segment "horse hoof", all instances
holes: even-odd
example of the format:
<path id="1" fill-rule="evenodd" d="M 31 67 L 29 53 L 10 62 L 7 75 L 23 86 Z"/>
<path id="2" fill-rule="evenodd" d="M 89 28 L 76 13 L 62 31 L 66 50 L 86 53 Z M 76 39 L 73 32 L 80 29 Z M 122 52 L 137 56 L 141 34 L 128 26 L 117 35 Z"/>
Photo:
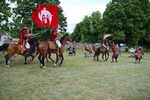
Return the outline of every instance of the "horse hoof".
<path id="1" fill-rule="evenodd" d="M 6 67 L 11 67 L 8 65 L 6 65 Z"/>
<path id="2" fill-rule="evenodd" d="M 46 69 L 46 66 L 43 66 L 43 69 Z"/>
<path id="3" fill-rule="evenodd" d="M 58 66 L 56 65 L 58 64 L 54 64 L 54 67 Z"/>

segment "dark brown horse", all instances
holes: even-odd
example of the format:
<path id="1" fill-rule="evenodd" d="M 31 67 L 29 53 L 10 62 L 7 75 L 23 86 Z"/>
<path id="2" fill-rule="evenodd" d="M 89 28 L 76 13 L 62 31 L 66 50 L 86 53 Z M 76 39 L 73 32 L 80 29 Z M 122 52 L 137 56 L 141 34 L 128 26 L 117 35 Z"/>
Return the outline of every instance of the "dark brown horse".
<path id="1" fill-rule="evenodd" d="M 99 47 L 97 49 L 95 45 L 93 45 L 92 48 L 95 53 L 94 56 L 94 60 L 96 57 L 97 62 L 99 59 L 100 52 L 102 55 L 102 60 L 103 58 L 106 62 L 107 61 L 109 57 L 109 50 L 108 50 L 102 45 Z"/>
<path id="2" fill-rule="evenodd" d="M 66 34 L 62 37 L 61 37 L 60 41 L 61 45 L 61 48 L 59 50 L 59 54 L 57 51 L 56 44 L 51 42 L 45 41 L 41 41 L 38 46 L 38 51 L 39 55 L 38 58 L 40 62 L 41 66 L 41 68 L 47 68 L 45 66 L 45 62 L 44 61 L 47 56 L 48 54 L 50 58 L 51 53 L 55 53 L 56 55 L 56 60 L 54 66 L 54 68 L 57 64 L 58 65 L 60 66 L 62 63 L 64 59 L 64 55 L 63 54 L 65 46 L 65 45 L 67 42 L 68 41 L 72 41 L 70 36 L 68 35 L 70 34 Z M 60 63 L 57 62 L 60 61 Z"/>
<path id="3" fill-rule="evenodd" d="M 30 45 L 30 49 L 27 50 L 23 53 L 22 54 L 19 48 L 19 44 L 11 43 L 13 44 L 9 43 L 11 44 L 8 44 L 7 49 L 6 48 L 7 54 L 5 56 L 6 61 L 6 65 L 10 66 L 8 64 L 9 59 L 14 55 L 17 54 L 21 55 L 25 57 L 25 64 L 27 64 L 27 60 L 26 62 L 28 56 L 29 58 L 31 55 L 32 59 L 33 60 L 35 56 L 34 54 L 36 53 L 36 49 L 37 45 L 38 42 L 36 38 L 30 38 L 28 42 Z"/>

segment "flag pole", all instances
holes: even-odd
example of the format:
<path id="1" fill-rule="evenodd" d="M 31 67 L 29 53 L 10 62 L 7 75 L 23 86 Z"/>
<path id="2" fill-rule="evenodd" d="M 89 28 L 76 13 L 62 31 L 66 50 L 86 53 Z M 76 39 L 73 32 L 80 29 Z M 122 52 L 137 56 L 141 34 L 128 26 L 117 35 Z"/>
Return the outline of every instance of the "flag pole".
<path id="1" fill-rule="evenodd" d="M 31 34 L 32 34 L 33 28 L 33 20 L 32 22 L 31 30 Z"/>

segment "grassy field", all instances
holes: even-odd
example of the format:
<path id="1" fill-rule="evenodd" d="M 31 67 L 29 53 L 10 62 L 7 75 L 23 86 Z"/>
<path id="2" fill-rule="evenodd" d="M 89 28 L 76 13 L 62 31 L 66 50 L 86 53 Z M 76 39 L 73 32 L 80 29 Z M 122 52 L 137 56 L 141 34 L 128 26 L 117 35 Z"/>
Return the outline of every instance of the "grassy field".
<path id="1" fill-rule="evenodd" d="M 144 57 L 140 64 L 135 64 L 133 58 L 128 58 L 129 53 L 123 53 L 120 55 L 118 63 L 110 63 L 111 59 L 106 62 L 104 62 L 101 58 L 100 61 L 95 61 L 91 58 L 85 58 L 81 50 L 78 50 L 76 56 L 68 56 L 67 52 L 65 52 L 65 58 L 64 62 L 61 67 L 53 68 L 52 63 L 46 63 L 47 69 L 41 69 L 37 57 L 31 64 L 25 65 L 22 63 L 24 62 L 23 57 L 17 55 L 19 62 L 11 61 L 10 64 L 11 67 L 6 67 L 4 63 L 0 62 L 0 100 L 150 100 L 150 53 L 145 53 Z"/>

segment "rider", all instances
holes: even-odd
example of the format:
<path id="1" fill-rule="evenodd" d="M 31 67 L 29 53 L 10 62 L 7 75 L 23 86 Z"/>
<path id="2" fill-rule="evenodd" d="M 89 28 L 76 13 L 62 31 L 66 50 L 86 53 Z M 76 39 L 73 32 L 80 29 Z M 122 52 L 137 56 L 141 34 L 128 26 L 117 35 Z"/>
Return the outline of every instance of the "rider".
<path id="1" fill-rule="evenodd" d="M 23 27 L 20 33 L 18 45 L 19 43 L 21 46 L 20 50 L 21 48 L 21 53 L 24 53 L 25 50 L 30 48 L 30 46 L 27 41 L 28 41 L 29 36 L 30 36 L 28 27 Z"/>
<path id="2" fill-rule="evenodd" d="M 59 53 L 59 48 L 61 48 L 61 44 L 59 40 L 59 33 L 57 32 L 57 28 L 53 28 L 51 32 L 50 41 L 53 41 L 51 42 L 56 43 L 57 48 L 56 46 L 57 50 L 57 53 Z"/>
<path id="3" fill-rule="evenodd" d="M 135 64 L 139 58 L 140 60 L 144 54 L 144 53 L 141 47 L 138 47 L 135 52 Z"/>
<path id="4" fill-rule="evenodd" d="M 107 38 L 103 40 L 102 44 L 108 51 L 109 48 L 108 39 Z"/>

